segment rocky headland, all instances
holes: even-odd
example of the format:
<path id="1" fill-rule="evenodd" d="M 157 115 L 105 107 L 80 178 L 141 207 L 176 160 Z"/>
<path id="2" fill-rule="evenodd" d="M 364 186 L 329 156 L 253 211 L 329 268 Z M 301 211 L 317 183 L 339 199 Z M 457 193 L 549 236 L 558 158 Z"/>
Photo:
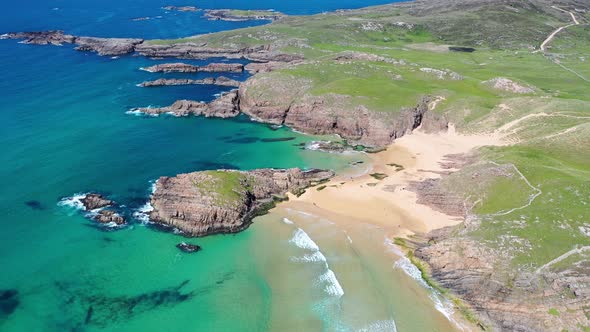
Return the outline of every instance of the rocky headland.
<path id="1" fill-rule="evenodd" d="M 184 63 L 165 63 L 143 68 L 141 68 L 142 70 L 154 73 L 160 72 L 167 73 L 173 72 L 188 73 L 205 72 L 218 73 L 223 72 L 236 73 L 240 73 L 244 71 L 244 65 L 237 63 L 211 63 L 204 66 L 192 65 Z"/>
<path id="2" fill-rule="evenodd" d="M 76 50 L 83 51 L 92 51 L 104 56 L 113 56 L 131 53 L 135 50 L 135 46 L 143 42 L 143 39 L 125 38 L 109 38 L 87 37 L 79 37 L 66 34 L 62 31 L 58 30 L 52 30 L 52 31 L 30 32 L 8 33 L 1 36 L 2 39 L 22 39 L 24 44 L 49 45 L 54 45 L 59 46 L 65 44 L 73 44 L 77 45 Z"/>
<path id="3" fill-rule="evenodd" d="M 216 78 L 194 79 L 163 79 L 163 78 L 151 81 L 146 81 L 139 84 L 138 86 L 143 87 L 170 86 L 185 85 L 213 85 L 229 87 L 237 87 L 241 84 L 238 81 L 222 76 Z"/>
<path id="4" fill-rule="evenodd" d="M 152 196 L 150 201 L 153 208 L 149 215 L 150 221 L 173 227 L 178 229 L 188 236 L 202 236 L 221 233 L 234 233 L 246 229 L 251 223 L 254 217 L 264 213 L 273 206 L 275 201 L 284 199 L 286 192 L 299 194 L 308 187 L 326 181 L 335 174 L 330 171 L 319 170 L 281 169 L 258 169 L 250 171 L 235 171 L 225 170 L 196 172 L 178 175 L 174 177 L 161 177 L 156 183 L 156 189 Z"/>
<path id="5" fill-rule="evenodd" d="M 205 14 L 204 16 L 210 20 L 237 21 L 260 20 L 268 20 L 273 21 L 285 17 L 285 14 L 271 10 L 243 10 L 221 9 L 214 9 L 210 10 L 205 10 Z"/>
<path id="6" fill-rule="evenodd" d="M 162 114 L 170 114 L 176 116 L 190 116 L 188 115 L 211 117 L 227 118 L 239 115 L 239 103 L 237 90 L 225 93 L 210 103 L 188 100 L 179 100 L 169 106 L 165 107 L 151 108 L 153 107 L 135 108 L 130 110 L 131 113 L 143 113 L 143 114 L 156 116 Z"/>

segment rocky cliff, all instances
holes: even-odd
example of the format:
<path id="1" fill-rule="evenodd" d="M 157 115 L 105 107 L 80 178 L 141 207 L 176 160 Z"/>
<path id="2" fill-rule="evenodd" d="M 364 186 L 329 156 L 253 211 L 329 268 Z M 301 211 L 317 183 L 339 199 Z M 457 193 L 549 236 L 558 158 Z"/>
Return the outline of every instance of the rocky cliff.
<path id="1" fill-rule="evenodd" d="M 345 95 L 329 94 L 316 96 L 308 93 L 309 83 L 304 80 L 291 79 L 287 80 L 278 80 L 255 76 L 240 86 L 239 92 L 240 106 L 240 111 L 260 121 L 273 124 L 284 125 L 311 134 L 337 134 L 358 144 L 381 147 L 388 145 L 395 139 L 408 133 L 422 124 L 423 117 L 429 108 L 430 97 L 422 97 L 414 107 L 408 107 L 390 112 L 377 112 L 351 102 L 350 97 Z M 431 122 L 441 121 L 445 123 L 438 127 L 446 127 L 446 122 L 443 118 L 430 117 Z M 428 127 L 437 127 L 432 124 Z"/>
<path id="2" fill-rule="evenodd" d="M 227 170 L 195 172 L 186 174 L 180 174 L 174 177 L 161 177 L 156 184 L 156 189 L 151 198 L 153 209 L 149 216 L 151 221 L 174 227 L 191 236 L 203 236 L 221 233 L 235 233 L 243 230 L 250 225 L 253 217 L 268 210 L 276 199 L 281 199 L 289 191 L 297 193 L 309 186 L 328 179 L 334 175 L 332 171 L 289 169 L 282 170 L 272 169 L 260 169 L 251 171 L 233 171 Z"/>

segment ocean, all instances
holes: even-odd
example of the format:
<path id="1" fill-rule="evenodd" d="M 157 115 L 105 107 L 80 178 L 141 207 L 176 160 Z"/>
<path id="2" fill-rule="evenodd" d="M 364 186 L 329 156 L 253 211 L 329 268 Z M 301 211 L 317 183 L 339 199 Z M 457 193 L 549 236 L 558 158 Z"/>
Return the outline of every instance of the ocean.
<path id="1" fill-rule="evenodd" d="M 151 227 L 132 215 L 147 203 L 152 184 L 158 177 L 199 170 L 223 168 L 248 169 L 267 167 L 319 167 L 350 171 L 351 165 L 366 158 L 361 154 L 329 154 L 300 148 L 315 139 L 286 128 L 273 128 L 241 116 L 234 119 L 177 118 L 166 116 L 154 118 L 125 113 L 133 107 L 165 106 L 179 99 L 209 101 L 228 88 L 201 86 L 141 88 L 135 84 L 161 76 L 138 69 L 163 61 L 130 56 L 112 58 L 74 51 L 71 46 L 55 47 L 18 44 L 15 40 L 0 40 L 0 144 L 3 148 L 0 157 L 0 267 L 0 331 L 288 331 L 453 331 L 455 326 L 444 317 L 444 306 L 410 269 L 398 268 L 396 254 L 384 253 L 388 245 L 379 230 L 363 225 L 347 232 L 328 221 L 290 211 L 263 216 L 243 233 L 190 239 Z M 206 0 L 197 3 L 125 0 L 112 1 L 34 0 L 5 4 L 0 14 L 0 32 L 61 29 L 70 34 L 109 37 L 174 38 L 266 23 L 207 21 L 200 13 L 168 12 L 160 7 L 167 5 L 193 5 L 203 8 L 273 9 L 297 16 L 344 8 L 355 8 L 389 1 L 331 0 L 312 1 L 230 0 L 222 3 Z M 73 206 L 62 203 L 69 198 L 87 192 L 101 192 L 124 206 L 130 225 L 114 231 L 98 227 Z M 192 255 L 181 253 L 174 245 L 183 241 L 200 244 L 204 250 Z M 198 73 L 168 76 L 197 78 L 216 75 Z M 238 80 L 247 80 L 247 74 L 223 74 Z M 188 62 L 199 65 L 224 59 Z M 365 164 L 355 164 L 360 173 Z M 140 16 L 150 20 L 133 21 Z"/>

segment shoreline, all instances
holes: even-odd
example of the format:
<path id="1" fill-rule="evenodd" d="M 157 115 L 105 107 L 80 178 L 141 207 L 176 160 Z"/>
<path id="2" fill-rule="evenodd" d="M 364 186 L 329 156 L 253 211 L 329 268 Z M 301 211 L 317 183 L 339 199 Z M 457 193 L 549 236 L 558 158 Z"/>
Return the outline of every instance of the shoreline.
<path id="1" fill-rule="evenodd" d="M 480 147 L 503 145 L 501 137 L 495 133 L 472 135 L 458 134 L 450 123 L 448 132 L 433 134 L 422 132 L 420 128 L 398 139 L 383 151 L 369 155 L 368 168 L 371 171 L 355 176 L 340 173 L 323 185 L 310 188 L 301 196 L 289 195 L 289 200 L 281 203 L 269 212 L 279 216 L 289 215 L 295 212 L 331 221 L 343 231 L 352 234 L 361 226 L 376 227 L 396 250 L 394 254 L 400 258 L 393 262 L 394 266 L 403 260 L 409 260 L 409 254 L 400 247 L 394 244 L 394 238 L 407 238 L 416 234 L 425 234 L 438 229 L 459 225 L 465 221 L 464 217 L 449 215 L 438 211 L 427 205 L 418 203 L 418 195 L 409 189 L 412 183 L 440 178 L 445 172 L 453 172 L 459 170 L 442 167 L 447 155 L 466 154 Z M 453 312 L 447 313 L 441 312 L 459 330 L 475 330 L 474 325 L 465 318 L 457 308 L 453 308 Z M 431 287 L 435 297 L 441 297 L 451 301 L 448 297 Z M 382 179 L 377 181 L 371 174 L 387 175 Z M 386 248 L 382 255 L 387 256 L 393 253 Z M 433 298 L 433 306 L 438 305 Z M 414 275 L 407 275 L 416 280 Z"/>
<path id="2" fill-rule="evenodd" d="M 430 206 L 418 203 L 417 194 L 409 189 L 411 183 L 441 178 L 441 173 L 457 171 L 458 169 L 443 168 L 441 164 L 445 162 L 445 157 L 449 155 L 466 154 L 482 146 L 495 146 L 503 144 L 497 135 L 469 135 L 457 134 L 452 124 L 446 133 L 429 134 L 417 130 L 396 140 L 383 151 L 369 155 L 369 166 L 371 171 L 355 177 L 341 174 L 337 174 L 333 179 L 319 187 L 309 188 L 302 196 L 289 195 L 289 200 L 281 203 L 280 207 L 312 212 L 317 215 L 323 215 L 344 222 L 368 223 L 382 227 L 391 237 L 406 237 L 419 233 L 426 233 L 438 229 L 459 224 L 464 221 L 463 217 L 453 216 L 437 211 Z M 385 177 L 380 180 L 374 177 Z"/>

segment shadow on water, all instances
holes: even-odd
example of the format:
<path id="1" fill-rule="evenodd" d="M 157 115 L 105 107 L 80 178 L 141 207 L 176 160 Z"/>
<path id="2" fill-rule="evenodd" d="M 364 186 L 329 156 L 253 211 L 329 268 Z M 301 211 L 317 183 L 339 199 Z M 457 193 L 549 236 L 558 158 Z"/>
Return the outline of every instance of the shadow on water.
<path id="1" fill-rule="evenodd" d="M 0 320 L 5 318 L 12 314 L 16 309 L 19 306 L 20 302 L 18 295 L 18 291 L 15 289 L 8 289 L 6 290 L 0 290 Z"/>
<path id="2" fill-rule="evenodd" d="M 234 277 L 235 272 L 225 272 L 214 283 L 191 290 L 186 290 L 190 281 L 186 280 L 175 286 L 158 290 L 135 295 L 109 296 L 102 293 L 94 287 L 86 286 L 71 282 L 54 282 L 63 300 L 64 305 L 73 316 L 59 325 L 61 330 L 80 331 L 85 330 L 85 326 L 93 326 L 104 328 L 112 324 L 124 322 L 147 312 L 165 307 L 172 307 L 188 301 L 194 298 L 208 293 L 215 290 Z"/>
<path id="3" fill-rule="evenodd" d="M 45 210 L 46 208 L 40 201 L 34 200 L 29 200 L 24 203 L 25 205 L 34 210 Z"/>

